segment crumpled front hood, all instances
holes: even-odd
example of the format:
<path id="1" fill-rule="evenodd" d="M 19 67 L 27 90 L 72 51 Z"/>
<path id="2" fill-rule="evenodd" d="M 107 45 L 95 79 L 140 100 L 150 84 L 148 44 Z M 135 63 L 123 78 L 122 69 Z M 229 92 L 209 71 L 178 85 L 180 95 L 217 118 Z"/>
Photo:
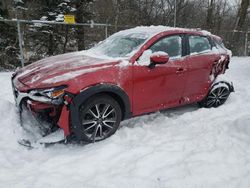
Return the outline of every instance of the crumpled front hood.
<path id="1" fill-rule="evenodd" d="M 48 87 L 51 85 L 57 85 L 65 81 L 89 72 L 93 72 L 99 69 L 109 66 L 113 64 L 118 61 L 106 59 L 102 59 L 85 55 L 83 52 L 72 52 L 74 53 L 69 53 L 61 55 L 54 56 L 40 60 L 17 71 L 17 75 L 15 79 L 16 79 L 25 85 L 32 88 L 39 88 Z"/>

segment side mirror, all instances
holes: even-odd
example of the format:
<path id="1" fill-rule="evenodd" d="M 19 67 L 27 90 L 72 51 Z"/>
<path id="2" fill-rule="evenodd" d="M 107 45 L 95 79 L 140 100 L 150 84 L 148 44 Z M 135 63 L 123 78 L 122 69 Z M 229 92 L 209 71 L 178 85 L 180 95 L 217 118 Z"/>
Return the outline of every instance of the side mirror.
<path id="1" fill-rule="evenodd" d="M 169 55 L 167 53 L 163 52 L 153 52 L 155 53 L 151 54 L 150 59 L 151 62 L 149 66 L 150 68 L 154 68 L 156 64 L 164 64 L 168 62 L 169 60 Z"/>

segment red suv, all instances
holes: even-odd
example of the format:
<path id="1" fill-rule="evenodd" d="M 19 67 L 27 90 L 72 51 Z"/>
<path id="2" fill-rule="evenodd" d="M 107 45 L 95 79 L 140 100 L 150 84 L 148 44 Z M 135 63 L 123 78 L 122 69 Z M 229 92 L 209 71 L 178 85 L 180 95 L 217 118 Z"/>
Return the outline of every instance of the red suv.
<path id="1" fill-rule="evenodd" d="M 118 32 L 101 42 L 90 50 L 64 54 L 44 59 L 18 70 L 13 74 L 12 83 L 16 102 L 21 111 L 25 109 L 32 112 L 35 117 L 51 124 L 45 134 L 52 133 L 59 129 L 63 130 L 65 138 L 74 138 L 80 141 L 92 142 L 103 140 L 116 132 L 121 121 L 136 116 L 160 110 L 198 102 L 203 107 L 217 107 L 225 102 L 233 88 L 232 84 L 216 76 L 224 73 L 228 66 L 231 54 L 224 46 L 220 37 L 213 35 L 209 32 L 192 29 L 173 28 L 161 26 L 151 26 L 149 27 L 138 27 Z"/>

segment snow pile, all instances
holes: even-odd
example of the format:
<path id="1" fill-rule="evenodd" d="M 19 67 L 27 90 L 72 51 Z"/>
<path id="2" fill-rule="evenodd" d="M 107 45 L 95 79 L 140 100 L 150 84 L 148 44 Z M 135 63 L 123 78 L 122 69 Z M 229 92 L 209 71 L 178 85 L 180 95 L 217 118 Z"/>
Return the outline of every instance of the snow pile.
<path id="1" fill-rule="evenodd" d="M 250 87 L 249 82 L 250 58 L 233 58 L 230 68 L 227 72 L 228 78 L 234 82 L 235 91 L 224 105 L 216 109 L 209 109 L 199 108 L 195 105 L 191 105 L 132 119 L 122 123 L 120 130 L 113 137 L 101 142 L 84 146 L 72 145 L 57 145 L 46 148 L 41 148 L 29 150 L 17 144 L 16 140 L 25 134 L 18 125 L 17 112 L 14 105 L 10 82 L 10 73 L 0 73 L 1 87 L 0 96 L 0 129 L 1 133 L 0 142 L 0 187 L 22 188 L 31 187 L 41 188 L 46 187 L 79 187 L 97 188 L 101 187 L 116 188 L 141 187 L 145 188 L 160 187 L 181 187 L 185 188 L 202 187 L 211 187 L 226 188 L 231 187 L 250 188 Z"/>

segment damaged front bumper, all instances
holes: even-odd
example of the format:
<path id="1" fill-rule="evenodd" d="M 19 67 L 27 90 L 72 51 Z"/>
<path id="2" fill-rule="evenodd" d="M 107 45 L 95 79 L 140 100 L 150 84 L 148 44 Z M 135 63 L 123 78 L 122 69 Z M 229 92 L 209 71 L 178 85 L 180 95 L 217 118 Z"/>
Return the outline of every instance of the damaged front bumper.
<path id="1" fill-rule="evenodd" d="M 57 99 L 53 99 L 43 96 L 39 95 L 35 92 L 20 92 L 14 83 L 14 75 L 12 78 L 12 84 L 13 92 L 16 104 L 19 109 L 20 113 L 20 121 L 22 125 L 22 115 L 24 111 L 28 111 L 32 118 L 36 120 L 38 126 L 41 130 L 43 137 L 47 137 L 52 135 L 56 132 L 62 132 L 60 129 L 63 130 L 63 137 L 65 139 L 70 136 L 69 119 L 69 112 L 68 105 L 70 101 L 71 97 L 66 93 L 58 98 Z M 47 139 L 42 139 L 45 140 Z"/>

